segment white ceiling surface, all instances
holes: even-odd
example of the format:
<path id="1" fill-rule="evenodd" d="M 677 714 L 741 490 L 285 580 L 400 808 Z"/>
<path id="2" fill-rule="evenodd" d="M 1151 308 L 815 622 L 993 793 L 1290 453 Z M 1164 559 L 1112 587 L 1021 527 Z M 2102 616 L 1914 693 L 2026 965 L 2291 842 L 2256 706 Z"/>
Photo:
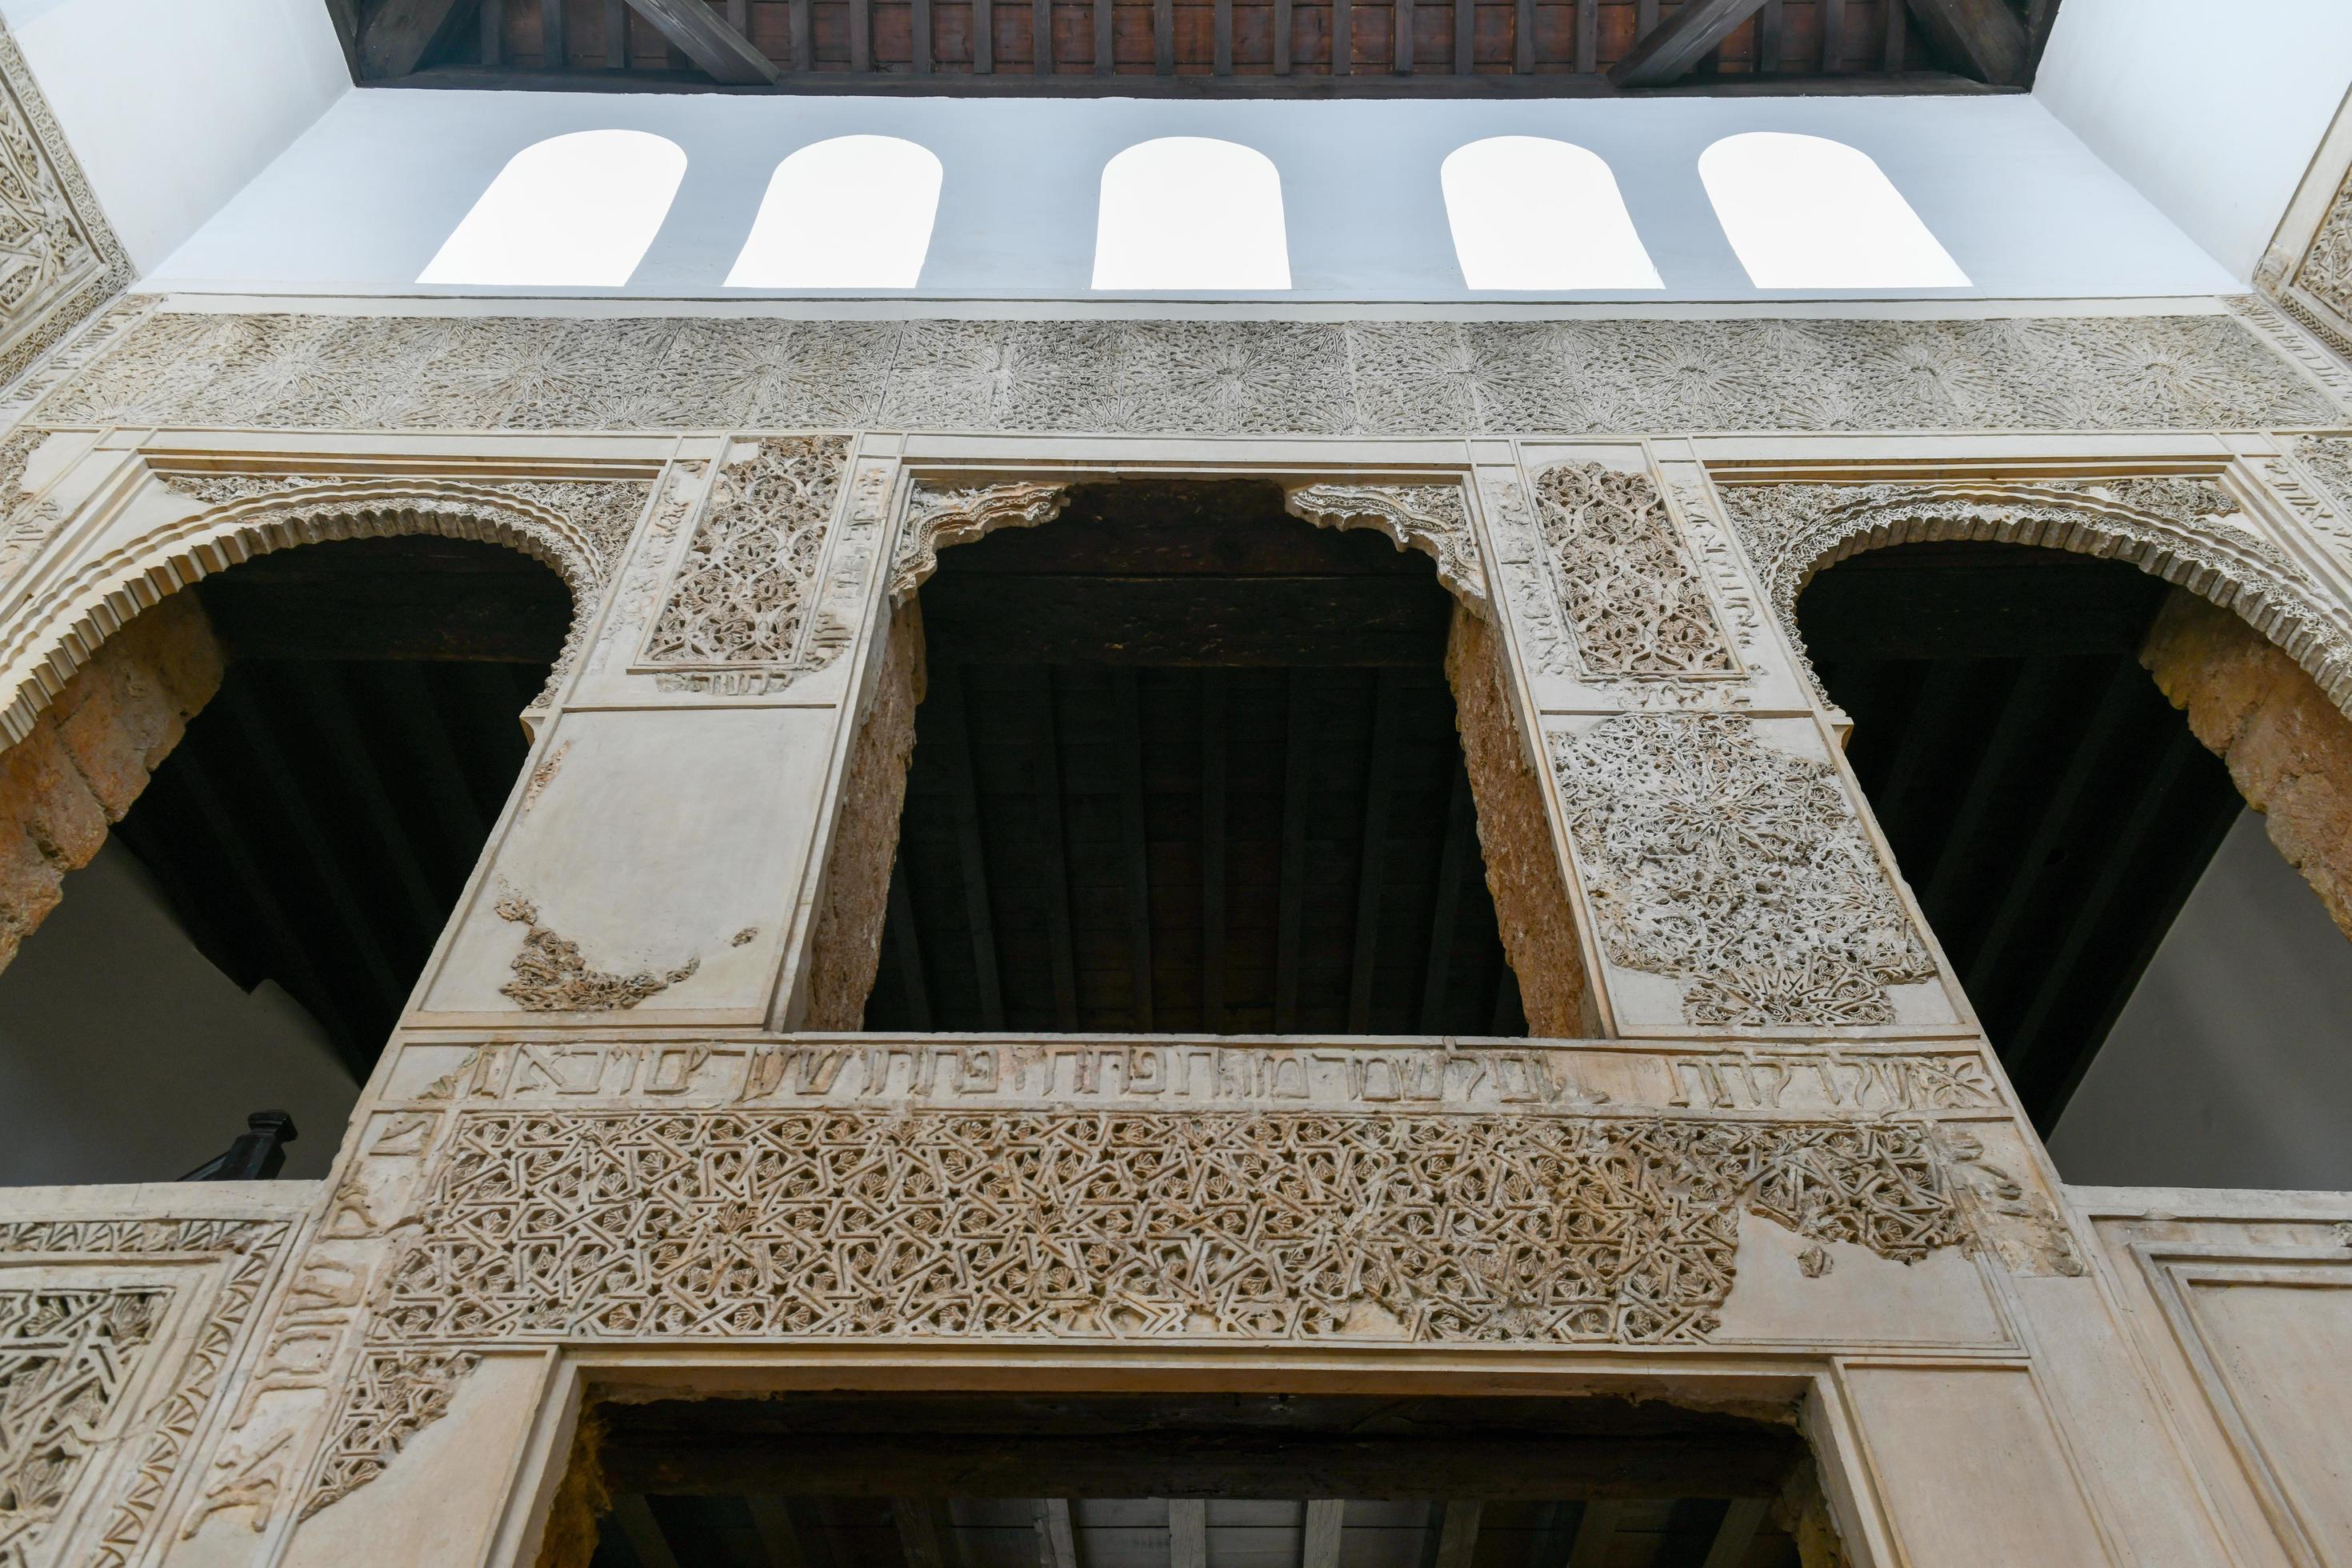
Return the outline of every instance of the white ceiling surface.
<path id="1" fill-rule="evenodd" d="M 2238 279 L 2250 279 L 2352 81 L 2352 0 L 2063 0 L 2033 95 L 2106 163 L 2140 190 Z"/>
<path id="2" fill-rule="evenodd" d="M 351 89 L 347 67 L 321 0 L 0 0 L 0 10 L 131 258 L 143 272 L 162 262 Z"/>
<path id="3" fill-rule="evenodd" d="M 1698 154 L 1722 136 L 1755 130 L 1808 132 L 1853 143 L 1873 156 L 1970 279 L 1971 289 L 1899 291 L 1896 297 L 2061 298 L 2202 295 L 2234 286 L 2211 259 L 2031 97 L 1720 99 L 1626 100 L 1202 102 L 371 90 L 347 93 L 150 277 L 152 286 L 191 292 L 385 295 L 502 291 L 421 288 L 413 281 L 510 155 L 546 136 L 610 126 L 650 131 L 679 142 L 690 160 L 675 207 L 629 284 L 605 297 L 694 300 L 776 297 L 723 286 L 779 160 L 830 136 L 872 132 L 908 138 L 937 153 L 946 171 L 931 250 L 914 297 L 937 300 L 1081 301 L 1105 298 L 1090 289 L 1100 171 L 1119 150 L 1160 135 L 1217 135 L 1263 151 L 1281 172 L 1293 289 L 1177 297 L 1454 304 L 1532 298 L 1465 289 L 1451 247 L 1438 171 L 1447 153 L 1480 137 L 1517 134 L 1565 138 L 1607 158 L 1665 289 L 1570 295 L 1573 300 L 1746 301 L 1808 297 L 1752 287 L 1714 217 L 1697 173 Z M 855 225 L 859 214 L 848 205 L 804 215 L 811 225 Z"/>

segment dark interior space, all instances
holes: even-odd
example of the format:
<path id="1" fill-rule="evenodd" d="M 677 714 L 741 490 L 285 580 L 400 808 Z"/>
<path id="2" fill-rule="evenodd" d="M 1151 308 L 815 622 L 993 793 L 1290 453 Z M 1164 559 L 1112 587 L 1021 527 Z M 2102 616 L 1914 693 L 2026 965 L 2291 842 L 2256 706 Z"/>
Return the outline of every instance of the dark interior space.
<path id="1" fill-rule="evenodd" d="M 194 586 L 228 658 L 225 680 L 114 831 L 154 876 L 195 945 L 241 988 L 275 979 L 319 1020 L 355 1079 L 365 1078 L 470 871 L 528 751 L 518 718 L 546 678 L 567 626 L 571 603 L 561 579 L 539 563 L 501 546 L 427 537 L 323 542 L 262 557 Z"/>
<path id="2" fill-rule="evenodd" d="M 867 1029 L 1525 1035 L 1517 984 L 1503 955 L 1443 665 L 1452 604 L 1428 559 L 1372 532 L 1320 531 L 1288 516 L 1273 484 L 1139 482 L 1082 488 L 1060 520 L 947 550 L 919 599 L 929 660 L 879 973 L 865 1017 Z"/>
<path id="3" fill-rule="evenodd" d="M 964 1396 L 832 1394 L 604 1405 L 598 1458 L 614 1498 L 593 1560 L 598 1568 L 1788 1568 L 1799 1554 L 1769 1500 L 1801 1492 L 1810 1457 L 1791 1425 L 1615 1399 L 1296 1397 L 1276 1395 Z"/>
<path id="4" fill-rule="evenodd" d="M 2056 551 L 1994 543 L 1922 543 L 1864 552 L 1820 574 L 1800 599 L 1799 621 L 1827 692 L 1855 721 L 1847 754 L 1897 858 L 2039 1129 L 2051 1130 L 2242 805 L 2223 764 L 2199 742 L 2137 659 L 2168 584 L 2129 565 Z"/>

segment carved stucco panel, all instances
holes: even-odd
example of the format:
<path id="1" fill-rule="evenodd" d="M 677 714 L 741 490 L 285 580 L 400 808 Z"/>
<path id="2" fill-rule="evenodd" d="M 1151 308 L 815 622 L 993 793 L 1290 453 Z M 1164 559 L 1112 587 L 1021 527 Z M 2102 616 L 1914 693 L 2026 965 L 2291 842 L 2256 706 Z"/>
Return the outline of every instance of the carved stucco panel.
<path id="1" fill-rule="evenodd" d="M 284 1221 L 138 1218 L 0 1221 L 0 1259 L 30 1257 L 95 1275 L 123 1266 L 147 1276 L 146 1259 L 210 1258 L 214 1275 L 202 1321 L 171 1345 L 178 1364 L 147 1365 L 164 1348 L 155 1336 L 174 1289 L 143 1283 L 90 1288 L 0 1289 L 0 1563 L 48 1561 L 34 1550 L 74 1493 L 76 1561 L 101 1568 L 121 1568 L 145 1551 L 159 1515 L 179 1486 L 205 1418 L 291 1230 Z M 120 1405 L 134 1379 L 144 1388 L 140 1408 Z"/>
<path id="2" fill-rule="evenodd" d="M 1209 1335 L 1630 1343 L 1705 1341 L 1730 1287 L 1738 1214 L 1754 1211 L 1812 1238 L 1852 1241 L 1901 1261 L 1969 1242 L 1951 1185 L 1920 1124 L 1897 1122 L 1769 1123 L 1538 1116 L 905 1112 L 466 1112 L 369 1335 L 381 1349 L 563 1338 L 1036 1335 L 1120 1338 Z M 639 1215 L 660 1205 L 659 1241 L 611 1243 L 649 1232 Z"/>
<path id="3" fill-rule="evenodd" d="M 0 27 L 0 384 L 14 378 L 39 355 L 88 319 L 131 282 L 135 271 L 100 208 L 16 45 L 5 27 Z"/>
<path id="4" fill-rule="evenodd" d="M 1679 992 L 1683 1022 L 1730 1027 L 1886 1026 L 1903 1021 L 1888 988 L 1934 981 L 1936 963 L 1873 847 L 1832 763 L 1773 745 L 1758 721 L 1738 714 L 1631 713 L 1547 735 L 1580 879 L 1610 963 L 1668 979 Z"/>
<path id="5" fill-rule="evenodd" d="M 1707 429 L 2263 428 L 2324 426 L 2341 416 L 2333 398 L 2234 316 L 2007 318 L 1949 321 L 1792 321 L 1506 322 L 970 321 L 792 322 L 748 319 L 247 316 L 162 311 L 138 321 L 106 353 L 47 395 L 34 415 L 47 423 L 373 428 L 563 429 L 899 428 L 1219 434 L 1610 433 Z"/>
<path id="6" fill-rule="evenodd" d="M 2344 186 L 2340 188 L 2294 272 L 2292 281 L 2347 321 L 2352 321 L 2352 177 L 2348 177 Z"/>
<path id="7" fill-rule="evenodd" d="M 784 676 L 828 663 L 846 642 L 850 627 L 819 604 L 826 537 L 842 489 L 851 443 L 845 436 L 767 438 L 718 469 L 704 512 L 639 658 L 644 664 L 696 667 L 762 666 Z"/>

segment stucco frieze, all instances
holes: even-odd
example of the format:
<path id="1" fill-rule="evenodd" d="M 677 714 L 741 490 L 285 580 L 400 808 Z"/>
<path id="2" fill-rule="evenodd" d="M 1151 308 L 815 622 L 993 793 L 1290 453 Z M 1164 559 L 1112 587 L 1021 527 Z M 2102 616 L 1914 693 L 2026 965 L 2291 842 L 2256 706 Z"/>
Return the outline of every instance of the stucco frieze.
<path id="1" fill-rule="evenodd" d="M 2242 428 L 2327 424 L 2341 416 L 2333 400 L 2233 315 L 2003 318 L 1958 321 L 1583 321 L 1547 322 L 791 321 L 768 319 L 265 315 L 159 311 L 132 324 L 108 351 L 47 394 L 35 413 L 43 423 L 397 429 L 576 430 L 864 427 L 1197 434 L 1431 434 L 1772 429 Z"/>

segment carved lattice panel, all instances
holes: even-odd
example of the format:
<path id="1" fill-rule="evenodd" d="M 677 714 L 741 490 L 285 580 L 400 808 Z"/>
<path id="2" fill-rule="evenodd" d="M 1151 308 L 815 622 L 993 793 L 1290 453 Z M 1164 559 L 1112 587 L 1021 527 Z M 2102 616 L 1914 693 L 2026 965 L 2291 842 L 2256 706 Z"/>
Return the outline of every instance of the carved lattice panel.
<path id="1" fill-rule="evenodd" d="M 52 1524 L 65 1512 L 90 1459 L 105 1448 L 125 1390 L 136 1373 L 169 1306 L 170 1291 L 161 1288 L 0 1289 L 0 1568 L 26 1568 L 48 1558 L 38 1551 Z"/>
<path id="2" fill-rule="evenodd" d="M 1731 1122 L 1638 1118 L 889 1112 L 800 1111 L 465 1115 L 373 1331 L 379 1342 L 542 1338 L 981 1335 L 1345 1337 L 1633 1343 L 1704 1340 L 1731 1287 L 1740 1212 L 1760 1213 L 1812 1238 L 1851 1241 L 1906 1261 L 1963 1240 L 1961 1215 L 1922 1124 Z"/>
<path id="3" fill-rule="evenodd" d="M 722 466 L 713 486 L 707 513 L 691 542 L 644 651 L 644 661 L 656 664 L 790 664 L 799 655 L 815 603 L 825 534 L 843 480 L 850 443 L 844 437 L 797 437 L 763 440 L 750 458 Z"/>

